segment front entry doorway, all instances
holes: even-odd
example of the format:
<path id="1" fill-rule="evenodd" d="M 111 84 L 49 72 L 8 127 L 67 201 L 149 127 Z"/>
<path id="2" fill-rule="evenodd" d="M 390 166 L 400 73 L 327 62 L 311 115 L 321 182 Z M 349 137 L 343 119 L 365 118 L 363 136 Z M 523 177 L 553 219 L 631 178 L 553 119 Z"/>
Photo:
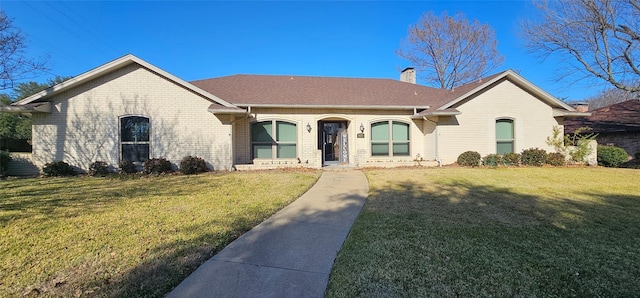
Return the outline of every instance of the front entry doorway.
<path id="1" fill-rule="evenodd" d="M 319 129 L 318 134 L 318 143 L 321 150 L 322 150 L 323 166 L 338 164 L 344 164 L 349 163 L 348 148 L 348 138 L 347 127 L 348 123 L 345 121 L 319 121 L 318 124 Z"/>

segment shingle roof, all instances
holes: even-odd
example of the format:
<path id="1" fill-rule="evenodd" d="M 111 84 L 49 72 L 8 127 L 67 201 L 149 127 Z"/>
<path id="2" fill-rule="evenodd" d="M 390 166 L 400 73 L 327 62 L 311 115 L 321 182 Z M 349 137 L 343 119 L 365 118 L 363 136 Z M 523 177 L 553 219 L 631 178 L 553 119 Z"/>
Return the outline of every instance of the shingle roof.
<path id="1" fill-rule="evenodd" d="M 438 89 L 404 82 L 387 79 L 348 78 L 297 76 L 254 75 L 235 75 L 223 77 L 190 82 L 195 86 L 214 94 L 236 105 L 245 106 L 249 105 L 334 106 L 366 106 L 427 107 L 438 103 L 452 91 Z"/>
<path id="2" fill-rule="evenodd" d="M 565 128 L 565 133 L 572 133 L 577 129 L 581 127 L 591 127 L 593 133 L 620 132 L 640 132 L 640 99 L 634 99 L 604 107 L 591 111 L 592 115 L 588 117 L 585 117 L 565 120 L 564 124 Z"/>
<path id="3" fill-rule="evenodd" d="M 370 107 L 377 106 L 384 107 L 427 108 L 431 111 L 441 108 L 449 108 L 443 106 L 453 101 L 484 84 L 488 81 L 504 73 L 504 72 L 489 76 L 477 81 L 463 85 L 452 90 L 440 89 L 388 79 L 354 78 L 299 76 L 267 75 L 237 75 L 194 81 L 190 83 L 235 105 L 242 106 L 258 105 L 267 106 L 315 106 Z"/>

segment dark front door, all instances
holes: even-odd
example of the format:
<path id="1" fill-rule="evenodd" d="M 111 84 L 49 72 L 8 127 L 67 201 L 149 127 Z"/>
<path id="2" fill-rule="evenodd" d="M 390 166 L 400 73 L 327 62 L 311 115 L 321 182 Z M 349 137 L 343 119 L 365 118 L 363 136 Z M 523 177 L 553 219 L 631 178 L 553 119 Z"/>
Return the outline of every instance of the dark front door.
<path id="1" fill-rule="evenodd" d="M 323 159 L 323 165 L 328 165 L 342 163 L 348 163 L 347 139 L 347 123 L 344 121 L 320 121 L 318 127 L 320 127 L 319 134 L 319 146 L 321 147 Z"/>

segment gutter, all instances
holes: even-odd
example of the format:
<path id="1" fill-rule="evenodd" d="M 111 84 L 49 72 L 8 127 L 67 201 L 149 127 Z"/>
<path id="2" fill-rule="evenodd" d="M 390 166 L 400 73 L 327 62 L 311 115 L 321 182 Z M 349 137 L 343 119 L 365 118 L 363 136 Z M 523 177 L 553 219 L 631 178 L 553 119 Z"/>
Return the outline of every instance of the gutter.
<path id="1" fill-rule="evenodd" d="M 431 106 L 401 106 L 391 105 L 387 106 L 379 105 L 319 105 L 297 104 L 255 104 L 239 103 L 235 106 L 243 107 L 266 108 L 306 108 L 317 109 L 321 108 L 342 109 L 351 109 L 362 110 L 366 109 L 383 110 L 410 110 L 423 109 L 427 109 Z"/>
<path id="2" fill-rule="evenodd" d="M 0 107 L 0 112 L 15 113 L 51 113 L 51 102 L 37 102 L 39 103 L 19 104 L 15 103 L 11 105 L 5 106 Z"/>

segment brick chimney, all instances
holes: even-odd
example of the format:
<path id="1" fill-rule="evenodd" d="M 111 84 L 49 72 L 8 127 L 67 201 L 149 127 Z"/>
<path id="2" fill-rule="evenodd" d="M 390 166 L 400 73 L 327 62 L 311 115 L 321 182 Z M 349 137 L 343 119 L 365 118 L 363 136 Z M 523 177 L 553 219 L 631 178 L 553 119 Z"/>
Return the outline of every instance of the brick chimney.
<path id="1" fill-rule="evenodd" d="M 401 71 L 400 80 L 400 81 L 409 83 L 416 84 L 416 73 L 415 69 L 411 67 L 408 67 Z"/>
<path id="2" fill-rule="evenodd" d="M 571 105 L 576 111 L 581 112 L 588 112 L 589 110 L 589 103 L 587 102 L 573 102 L 575 103 L 571 103 Z"/>

